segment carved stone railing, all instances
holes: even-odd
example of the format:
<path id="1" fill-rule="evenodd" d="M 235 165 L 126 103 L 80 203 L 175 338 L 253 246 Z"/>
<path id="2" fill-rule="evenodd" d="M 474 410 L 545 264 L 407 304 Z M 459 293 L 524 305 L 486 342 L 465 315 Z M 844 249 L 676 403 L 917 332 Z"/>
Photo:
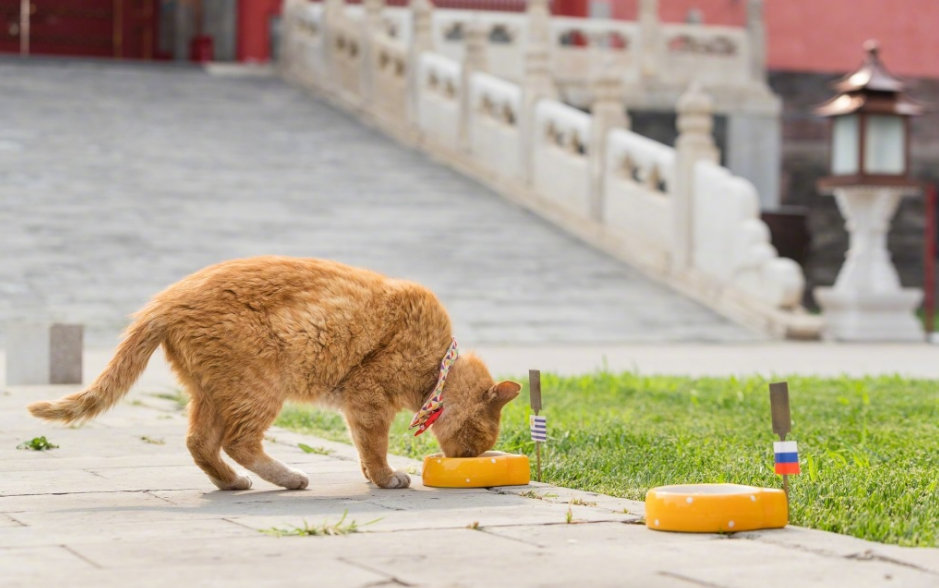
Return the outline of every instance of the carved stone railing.
<path id="1" fill-rule="evenodd" d="M 631 82 L 639 78 L 640 29 L 636 23 L 612 20 L 563 17 L 556 17 L 551 19 L 552 53 L 552 66 L 559 84 L 584 82 L 586 73 L 590 72 L 601 56 L 611 58 L 607 63 Z"/>
<path id="2" fill-rule="evenodd" d="M 519 114 L 521 106 L 521 90 L 519 86 L 485 73 L 476 73 L 471 76 L 469 123 L 470 150 L 477 165 L 493 174 L 496 181 L 508 184 L 519 181 L 522 175 L 520 145 Z"/>
<path id="3" fill-rule="evenodd" d="M 459 63 L 434 53 L 424 53 L 420 58 L 419 65 L 418 116 L 420 133 L 431 143 L 441 146 L 456 146 L 459 140 L 460 116 L 461 67 Z"/>
<path id="4" fill-rule="evenodd" d="M 752 184 L 741 178 L 732 175 L 727 169 L 708 161 L 698 161 L 694 170 L 693 255 L 693 267 L 714 282 L 740 290 L 745 297 L 751 297 L 775 308 L 791 309 L 800 306 L 805 284 L 803 273 L 798 264 L 790 259 L 780 258 L 771 244 L 768 228 L 760 219 L 758 197 Z"/>
<path id="5" fill-rule="evenodd" d="M 407 73 L 408 49 L 404 44 L 385 35 L 375 35 L 372 42 L 371 61 L 374 74 L 374 96 L 372 103 L 374 111 L 389 125 L 406 126 L 408 114 L 408 94 Z"/>
<path id="6" fill-rule="evenodd" d="M 590 217 L 591 181 L 587 147 L 590 141 L 591 118 L 589 114 L 553 100 L 540 100 L 535 107 L 531 157 L 533 171 L 532 188 L 539 196 L 563 210 L 585 219 Z"/>
<path id="7" fill-rule="evenodd" d="M 553 17 L 550 24 L 550 47 L 553 70 L 559 85 L 585 85 L 589 71 L 599 52 L 612 52 L 615 65 L 629 84 L 643 79 L 683 87 L 693 79 L 712 85 L 743 88 L 762 84 L 762 70 L 752 67 L 754 53 L 750 30 L 742 28 L 696 24 L 678 24 L 654 22 L 644 28 L 639 22 L 569 17 Z M 492 74 L 513 81 L 521 81 L 524 67 L 523 51 L 529 36 L 529 22 L 524 13 L 466 10 L 436 9 L 433 16 L 433 39 L 435 51 L 460 62 L 463 58 L 466 27 L 476 22 L 485 28 Z M 386 7 L 383 12 L 384 27 L 389 36 L 407 44 L 412 34 L 408 8 Z M 349 5 L 346 10 L 349 19 L 356 21 L 365 18 L 362 5 Z"/>
<path id="8" fill-rule="evenodd" d="M 607 155 L 604 172 L 606 177 L 602 211 L 603 221 L 611 230 L 623 236 L 624 245 L 644 258 L 644 262 L 664 272 L 668 270 L 671 251 L 673 247 L 673 199 L 670 193 L 674 186 L 675 166 L 675 150 L 625 129 L 614 129 L 608 133 Z"/>
<path id="9" fill-rule="evenodd" d="M 640 58 L 641 34 L 629 23 L 580 24 L 571 19 L 549 19 L 545 0 L 531 0 L 527 15 L 483 15 L 470 21 L 462 10 L 443 17 L 421 0 L 408 9 L 386 9 L 377 14 L 373 3 L 367 16 L 360 8 L 343 11 L 340 0 L 330 0 L 324 11 L 301 0 L 286 1 L 283 73 L 414 147 L 471 176 L 589 242 L 634 265 L 651 276 L 740 321 L 779 336 L 817 338 L 822 322 L 800 308 L 805 278 L 793 261 L 780 258 L 770 243 L 767 227 L 759 218 L 759 199 L 754 185 L 723 167 L 712 137 L 714 102 L 695 84 L 677 102 L 679 138 L 674 149 L 631 132 L 621 102 L 626 88 L 624 69 L 640 78 L 647 61 Z M 710 52 L 738 68 L 749 59 L 739 31 L 711 27 L 705 36 L 692 26 L 662 26 L 656 40 L 662 63 L 674 62 L 672 71 L 659 77 L 679 80 L 694 73 L 682 52 Z M 552 68 L 565 59 L 578 68 L 594 101 L 589 113 L 558 101 Z M 513 29 L 497 33 L 527 42 L 514 50 L 521 73 L 514 80 L 494 73 L 503 66 L 493 31 L 507 22 Z M 597 58 L 576 66 L 578 51 L 590 51 Z M 569 56 L 555 45 L 560 35 L 571 43 Z M 439 40 L 444 33 L 463 38 L 459 45 Z M 460 59 L 444 54 L 459 49 Z M 744 66 L 740 80 L 753 73 Z"/>
<path id="10" fill-rule="evenodd" d="M 710 86 L 745 86 L 752 81 L 749 65 L 751 57 L 749 40 L 745 29 L 716 26 L 705 26 L 693 24 L 662 24 L 656 58 L 659 65 L 659 74 L 665 83 L 684 86 L 695 80 Z"/>

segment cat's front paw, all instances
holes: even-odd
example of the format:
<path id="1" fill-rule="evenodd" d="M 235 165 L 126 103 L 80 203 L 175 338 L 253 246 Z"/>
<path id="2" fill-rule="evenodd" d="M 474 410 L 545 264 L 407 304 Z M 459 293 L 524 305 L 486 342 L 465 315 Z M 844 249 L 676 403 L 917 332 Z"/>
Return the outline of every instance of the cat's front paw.
<path id="1" fill-rule="evenodd" d="M 408 474 L 398 471 L 394 471 L 387 479 L 383 481 L 385 483 L 377 483 L 381 488 L 388 489 L 404 489 L 409 487 L 410 483 L 410 478 Z"/>

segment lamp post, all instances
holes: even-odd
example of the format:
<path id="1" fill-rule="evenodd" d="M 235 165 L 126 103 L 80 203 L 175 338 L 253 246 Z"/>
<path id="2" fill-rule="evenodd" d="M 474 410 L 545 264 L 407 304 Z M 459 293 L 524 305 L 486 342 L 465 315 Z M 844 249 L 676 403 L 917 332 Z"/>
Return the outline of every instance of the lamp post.
<path id="1" fill-rule="evenodd" d="M 818 187 L 821 192 L 833 194 L 846 223 L 850 243 L 845 262 L 832 288 L 815 288 L 815 296 L 826 319 L 825 338 L 848 341 L 923 341 L 924 331 L 914 312 L 922 298 L 922 290 L 902 288 L 886 245 L 890 224 L 902 197 L 919 193 L 920 185 L 909 178 L 910 118 L 922 113 L 922 107 L 903 93 L 904 83 L 889 73 L 881 63 L 877 41 L 869 41 L 865 44 L 866 58 L 861 67 L 834 83 L 838 94 L 815 109 L 816 113 L 832 119 L 831 138 L 830 175 L 819 180 Z"/>

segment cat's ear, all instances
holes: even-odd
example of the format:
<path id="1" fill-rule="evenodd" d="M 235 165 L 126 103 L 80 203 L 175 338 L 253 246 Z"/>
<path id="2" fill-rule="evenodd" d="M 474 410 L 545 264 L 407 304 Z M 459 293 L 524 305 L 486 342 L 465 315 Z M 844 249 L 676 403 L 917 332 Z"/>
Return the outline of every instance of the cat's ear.
<path id="1" fill-rule="evenodd" d="M 521 385 L 513 381 L 503 381 L 496 384 L 487 391 L 484 397 L 487 402 L 491 403 L 493 407 L 500 410 L 509 402 L 518 396 L 521 388 Z"/>

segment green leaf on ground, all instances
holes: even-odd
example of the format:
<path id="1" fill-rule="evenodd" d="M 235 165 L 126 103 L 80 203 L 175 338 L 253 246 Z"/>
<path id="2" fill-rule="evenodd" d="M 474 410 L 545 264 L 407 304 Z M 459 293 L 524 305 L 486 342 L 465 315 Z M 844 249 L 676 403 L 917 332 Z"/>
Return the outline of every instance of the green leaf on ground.
<path id="1" fill-rule="evenodd" d="M 177 388 L 170 392 L 151 393 L 150 396 L 172 401 L 176 404 L 176 408 L 181 411 L 186 409 L 189 401 L 189 396 L 181 389 Z"/>
<path id="2" fill-rule="evenodd" d="M 335 452 L 333 450 L 322 447 L 313 447 L 309 445 L 302 443 L 298 443 L 298 447 L 303 451 L 308 454 L 329 455 Z"/>
<path id="3" fill-rule="evenodd" d="M 45 436 L 40 437 L 36 437 L 30 440 L 17 445 L 17 449 L 26 450 L 44 451 L 54 449 L 60 446 L 53 444 L 47 440 Z"/>

